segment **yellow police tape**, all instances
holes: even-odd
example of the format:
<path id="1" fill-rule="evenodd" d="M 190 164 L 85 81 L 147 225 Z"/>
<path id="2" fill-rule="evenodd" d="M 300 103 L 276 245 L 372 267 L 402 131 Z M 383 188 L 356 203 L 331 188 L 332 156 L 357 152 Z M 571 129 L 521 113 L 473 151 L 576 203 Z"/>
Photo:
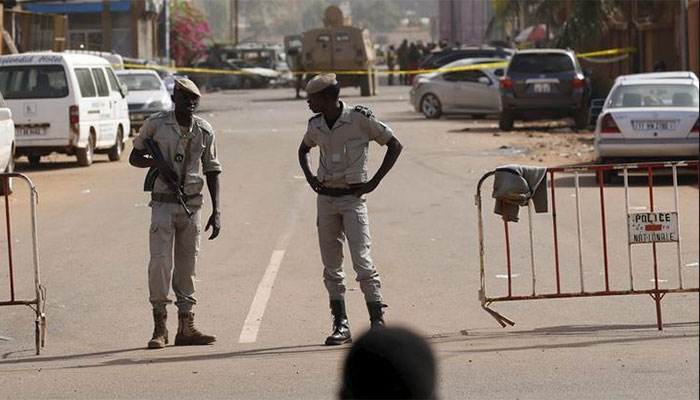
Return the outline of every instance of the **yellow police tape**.
<path id="1" fill-rule="evenodd" d="M 449 68 L 406 70 L 398 70 L 390 71 L 386 70 L 378 71 L 372 73 L 385 75 L 394 74 L 405 74 L 410 75 L 425 74 L 439 72 L 451 72 L 500 67 L 507 65 L 508 61 L 499 61 L 501 62 L 482 63 Z M 236 75 L 255 75 L 255 72 L 248 71 L 179 67 L 173 67 L 133 64 L 122 64 L 126 68 L 133 68 L 163 70 L 182 72 L 213 74 Z M 576 54 L 578 58 L 583 58 L 613 56 L 637 52 L 635 47 L 627 47 Z M 366 75 L 371 72 L 367 70 L 356 71 L 330 71 L 318 70 L 316 71 L 285 71 L 285 73 L 295 75 L 315 75 L 325 73 L 332 73 L 346 75 Z"/>

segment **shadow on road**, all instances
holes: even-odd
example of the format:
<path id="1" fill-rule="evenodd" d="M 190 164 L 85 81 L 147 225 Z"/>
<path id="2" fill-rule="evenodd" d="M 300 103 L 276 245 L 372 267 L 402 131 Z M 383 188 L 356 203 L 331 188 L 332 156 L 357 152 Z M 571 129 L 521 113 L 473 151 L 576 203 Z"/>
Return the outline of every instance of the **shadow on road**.
<path id="1" fill-rule="evenodd" d="M 36 357 L 32 356 L 27 358 L 7 360 L 11 355 L 25 352 L 29 354 L 33 354 L 33 349 L 30 349 L 3 354 L 0 367 L 8 365 L 33 364 L 49 362 L 88 360 L 107 357 L 124 353 L 139 352 L 131 357 L 94 363 L 90 365 L 83 364 L 54 368 L 58 369 L 106 367 L 117 365 L 129 365 L 196 361 L 261 356 L 279 356 L 297 354 L 344 351 L 350 346 L 328 346 L 318 345 L 284 346 L 219 353 L 211 353 L 175 356 L 149 357 L 153 354 L 166 354 L 168 349 L 176 348 L 183 349 L 184 347 L 169 346 L 164 350 L 149 350 L 142 347 L 111 350 L 107 351 L 44 357 Z"/>

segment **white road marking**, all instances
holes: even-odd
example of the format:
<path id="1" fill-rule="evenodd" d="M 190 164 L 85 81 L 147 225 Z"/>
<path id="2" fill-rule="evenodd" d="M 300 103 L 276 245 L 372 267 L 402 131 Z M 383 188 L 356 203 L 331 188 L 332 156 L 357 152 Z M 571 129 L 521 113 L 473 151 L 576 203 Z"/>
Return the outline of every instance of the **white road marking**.
<path id="1" fill-rule="evenodd" d="M 269 300 L 271 296 L 277 274 L 279 271 L 288 244 L 294 231 L 294 227 L 298 218 L 303 202 L 303 195 L 308 194 L 306 190 L 300 189 L 297 193 L 293 206 L 288 216 L 288 221 L 282 234 L 278 239 L 267 267 L 259 284 L 248 314 L 244 323 L 239 339 L 239 343 L 252 343 L 256 342 L 262 320 Z M 302 188 L 306 189 L 306 185 Z"/>
<path id="2" fill-rule="evenodd" d="M 698 267 L 699 265 L 699 263 L 697 262 L 692 262 L 694 263 L 689 263 L 684 266 L 686 267 Z"/>
<path id="3" fill-rule="evenodd" d="M 501 279 L 507 279 L 508 277 L 508 275 L 506 274 L 498 274 L 497 273 L 496 278 Z M 511 274 L 511 278 L 516 278 L 520 275 L 518 274 Z"/>
<path id="4" fill-rule="evenodd" d="M 286 250 L 275 250 L 272 254 L 270 261 L 256 292 L 254 299 L 239 338 L 239 343 L 253 343 L 256 341 L 262 319 L 269 299 L 271 295 L 274 282 Z"/>

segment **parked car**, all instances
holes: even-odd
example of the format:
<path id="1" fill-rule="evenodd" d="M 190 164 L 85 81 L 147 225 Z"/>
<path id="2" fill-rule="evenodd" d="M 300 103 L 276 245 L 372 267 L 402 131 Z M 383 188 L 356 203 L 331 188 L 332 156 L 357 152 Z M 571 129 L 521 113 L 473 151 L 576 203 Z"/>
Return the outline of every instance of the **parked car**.
<path id="1" fill-rule="evenodd" d="M 230 74 L 205 71 L 199 72 L 189 72 L 188 75 L 191 80 L 201 89 L 208 90 L 237 89 L 241 87 L 242 78 L 240 73 Z M 202 61 L 194 64 L 195 68 L 216 70 L 239 71 L 236 67 L 229 63 L 223 62 L 218 62 Z"/>
<path id="2" fill-rule="evenodd" d="M 618 79 L 607 98 L 595 129 L 595 151 L 598 162 L 605 163 L 634 160 L 664 160 L 680 158 L 687 159 L 697 159 L 699 154 L 698 118 L 699 94 L 698 80 L 690 78 L 653 79 L 653 77 L 645 77 L 641 79 Z M 605 171 L 604 180 L 609 181 L 614 175 L 614 171 Z"/>
<path id="3" fill-rule="evenodd" d="M 444 66 L 442 71 L 419 75 L 414 79 L 414 83 L 410 93 L 410 101 L 416 111 L 421 112 L 429 119 L 439 118 L 442 114 L 455 113 L 470 113 L 476 118 L 482 118 L 487 114 L 498 114 L 501 110 L 498 82 L 506 67 L 502 65 L 487 65 L 483 68 L 464 70 L 452 70 L 456 68 L 482 64 L 503 63 L 504 60 L 497 58 L 472 58 L 456 61 Z"/>
<path id="4" fill-rule="evenodd" d="M 498 126 L 503 130 L 511 130 L 515 120 L 531 120 L 570 117 L 574 119 L 576 129 L 585 129 L 588 123 L 589 103 L 591 88 L 589 77 L 585 76 L 573 51 L 558 49 L 531 49 L 516 52 L 510 60 L 506 71 L 506 75 L 501 81 L 501 91 L 502 111 Z"/>
<path id="5" fill-rule="evenodd" d="M 16 156 L 26 155 L 31 165 L 38 165 L 42 156 L 55 152 L 76 155 L 79 166 L 88 166 L 92 164 L 94 152 L 107 152 L 110 161 L 116 161 L 120 159 L 130 128 L 126 95 L 109 62 L 101 57 L 81 54 L 37 52 L 0 56 L 0 90 L 12 112 L 16 133 Z"/>
<path id="6" fill-rule="evenodd" d="M 493 58 L 508 59 L 516 52 L 513 49 L 501 47 L 481 46 L 477 47 L 466 47 L 445 49 L 431 52 L 422 59 L 419 69 L 436 69 L 458 60 L 470 58 Z"/>
<path id="7" fill-rule="evenodd" d="M 230 59 L 226 61 L 232 65 L 237 69 L 245 73 L 241 75 L 241 88 L 245 89 L 256 88 L 263 88 L 276 85 L 280 74 L 278 71 L 268 68 L 258 67 L 251 63 L 240 59 Z"/>
<path id="8" fill-rule="evenodd" d="M 171 110 L 173 106 L 171 96 L 156 71 L 149 69 L 130 69 L 116 72 L 119 79 L 128 89 L 126 100 L 128 104 L 131 126 L 133 131 L 140 129 L 146 119 L 151 115 L 158 112 Z"/>
<path id="9" fill-rule="evenodd" d="M 15 131 L 14 122 L 12 118 L 12 111 L 7 105 L 1 93 L 0 94 L 0 172 L 9 173 L 14 171 L 15 136 Z M 5 188 L 4 181 L 0 179 L 0 195 L 5 195 Z M 8 181 L 7 194 L 12 194 L 12 181 L 11 177 Z"/>

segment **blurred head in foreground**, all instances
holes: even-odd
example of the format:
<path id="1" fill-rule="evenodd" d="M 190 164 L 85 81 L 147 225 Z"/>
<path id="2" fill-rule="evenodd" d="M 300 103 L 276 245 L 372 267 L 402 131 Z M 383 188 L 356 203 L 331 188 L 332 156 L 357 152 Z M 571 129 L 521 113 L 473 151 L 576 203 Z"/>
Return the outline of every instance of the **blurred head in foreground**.
<path id="1" fill-rule="evenodd" d="M 357 340 L 353 345 L 345 361 L 342 387 L 339 395 L 341 399 L 435 399 L 436 372 L 436 363 L 431 348 L 425 339 L 404 328 L 389 328 L 372 330 Z"/>

